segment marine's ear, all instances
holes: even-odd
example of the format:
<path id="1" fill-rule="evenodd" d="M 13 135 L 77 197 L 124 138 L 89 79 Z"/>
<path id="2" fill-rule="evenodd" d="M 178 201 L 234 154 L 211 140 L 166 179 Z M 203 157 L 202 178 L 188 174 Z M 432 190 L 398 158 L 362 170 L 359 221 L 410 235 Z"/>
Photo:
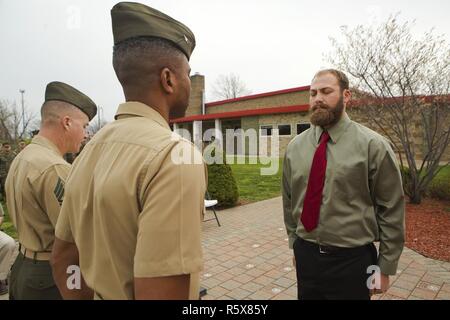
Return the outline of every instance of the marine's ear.
<path id="1" fill-rule="evenodd" d="M 170 70 L 170 69 L 166 67 L 164 68 L 163 68 L 160 74 L 160 82 L 163 89 L 167 94 L 171 94 L 174 92 L 174 88 L 176 83 L 176 77 L 175 73 Z"/>
<path id="2" fill-rule="evenodd" d="M 69 129 L 71 125 L 71 118 L 68 116 L 63 116 L 65 117 L 61 117 L 60 120 L 61 124 L 64 129 L 65 130 L 69 130 Z"/>

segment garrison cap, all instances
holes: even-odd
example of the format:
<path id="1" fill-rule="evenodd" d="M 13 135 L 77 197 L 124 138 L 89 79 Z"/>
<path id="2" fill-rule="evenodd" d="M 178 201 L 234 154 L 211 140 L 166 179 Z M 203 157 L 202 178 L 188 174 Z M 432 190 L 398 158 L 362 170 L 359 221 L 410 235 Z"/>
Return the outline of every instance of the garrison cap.
<path id="1" fill-rule="evenodd" d="M 59 101 L 63 101 L 71 104 L 78 108 L 85 113 L 89 117 L 89 121 L 93 119 L 97 112 L 97 107 L 93 101 L 87 96 L 78 90 L 69 85 L 62 82 L 55 81 L 49 83 L 46 88 L 45 95 L 45 102 L 55 100 Z"/>
<path id="2" fill-rule="evenodd" d="M 157 10 L 139 3 L 129 2 L 119 2 L 111 10 L 112 26 L 115 45 L 126 39 L 145 36 L 161 38 L 169 41 L 176 45 L 189 59 L 195 46 L 195 36 L 189 28 L 180 22 Z"/>

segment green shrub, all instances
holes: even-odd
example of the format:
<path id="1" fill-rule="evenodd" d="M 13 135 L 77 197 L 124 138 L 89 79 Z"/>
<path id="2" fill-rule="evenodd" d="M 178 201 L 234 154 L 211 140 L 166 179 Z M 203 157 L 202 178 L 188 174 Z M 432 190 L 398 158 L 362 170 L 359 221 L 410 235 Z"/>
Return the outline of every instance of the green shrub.
<path id="1" fill-rule="evenodd" d="M 428 190 L 429 195 L 434 198 L 437 198 L 443 200 L 450 200 L 450 167 L 446 168 L 443 168 L 435 177 L 430 184 Z"/>
<path id="2" fill-rule="evenodd" d="M 435 176 L 428 186 L 425 194 L 426 196 L 443 200 L 450 200 L 450 166 L 442 168 L 439 173 Z M 409 168 L 405 167 L 405 168 L 401 169 L 401 174 L 403 182 L 404 188 L 407 191 L 410 187 L 410 183 L 411 179 L 409 171 Z"/>
<path id="3" fill-rule="evenodd" d="M 410 171 L 408 167 L 402 167 L 404 168 L 400 168 L 400 171 L 402 179 L 403 189 L 405 190 L 409 190 L 410 186 L 411 177 L 410 176 Z"/>
<path id="4" fill-rule="evenodd" d="M 236 181 L 234 177 L 230 166 L 226 162 L 225 158 L 222 154 L 223 164 L 218 163 L 208 164 L 208 191 L 212 199 L 218 200 L 218 206 L 223 207 L 230 207 L 235 206 L 238 200 L 239 196 L 237 185 Z"/>

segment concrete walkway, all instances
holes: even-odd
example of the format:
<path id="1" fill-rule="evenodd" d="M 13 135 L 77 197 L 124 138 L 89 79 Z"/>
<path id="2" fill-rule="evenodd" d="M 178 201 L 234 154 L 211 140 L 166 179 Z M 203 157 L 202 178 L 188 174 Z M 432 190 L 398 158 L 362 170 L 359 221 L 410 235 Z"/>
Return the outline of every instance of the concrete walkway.
<path id="1" fill-rule="evenodd" d="M 219 228 L 215 220 L 203 223 L 203 236 L 205 267 L 201 277 L 201 285 L 207 289 L 207 295 L 202 299 L 206 300 L 223 299 L 246 299 L 265 300 L 270 299 L 293 300 L 297 298 L 297 288 L 295 270 L 292 264 L 292 251 L 288 247 L 287 237 L 283 222 L 281 197 L 217 212 L 222 226 Z M 405 247 L 399 265 L 399 273 L 390 279 L 392 286 L 386 294 L 373 296 L 373 299 L 439 299 L 450 300 L 450 263 L 427 258 Z M 2 295 L 0 300 L 8 300 L 8 295 Z M 208 211 L 207 218 L 214 217 Z"/>
<path id="2" fill-rule="evenodd" d="M 281 197 L 217 212 L 222 226 L 218 227 L 214 220 L 203 223 L 205 268 L 201 278 L 201 285 L 207 289 L 208 293 L 203 299 L 297 299 L 296 275 L 292 263 L 292 251 L 288 247 L 287 237 L 283 221 Z M 441 299 L 450 300 L 450 263 L 427 258 L 405 247 L 399 263 L 399 273 L 391 278 L 391 287 L 388 292 L 383 295 L 375 295 L 372 299 Z"/>

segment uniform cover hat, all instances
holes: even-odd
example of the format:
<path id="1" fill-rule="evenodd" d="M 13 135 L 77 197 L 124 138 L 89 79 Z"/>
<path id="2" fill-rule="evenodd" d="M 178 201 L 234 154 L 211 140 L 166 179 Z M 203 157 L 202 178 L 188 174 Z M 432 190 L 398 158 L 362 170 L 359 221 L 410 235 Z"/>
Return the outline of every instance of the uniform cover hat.
<path id="1" fill-rule="evenodd" d="M 53 81 L 48 84 L 46 88 L 45 95 L 45 101 L 53 101 L 51 100 L 63 101 L 71 104 L 78 108 L 86 114 L 91 121 L 94 118 L 97 112 L 97 107 L 93 101 L 86 95 L 73 87 L 65 83 L 57 81 Z"/>
<path id="2" fill-rule="evenodd" d="M 189 59 L 195 46 L 195 36 L 189 28 L 180 22 L 157 10 L 139 3 L 129 2 L 119 2 L 111 10 L 112 25 L 114 41 L 114 45 L 130 38 L 141 37 L 155 37 L 165 39 L 171 42 L 179 48 L 186 56 Z"/>

